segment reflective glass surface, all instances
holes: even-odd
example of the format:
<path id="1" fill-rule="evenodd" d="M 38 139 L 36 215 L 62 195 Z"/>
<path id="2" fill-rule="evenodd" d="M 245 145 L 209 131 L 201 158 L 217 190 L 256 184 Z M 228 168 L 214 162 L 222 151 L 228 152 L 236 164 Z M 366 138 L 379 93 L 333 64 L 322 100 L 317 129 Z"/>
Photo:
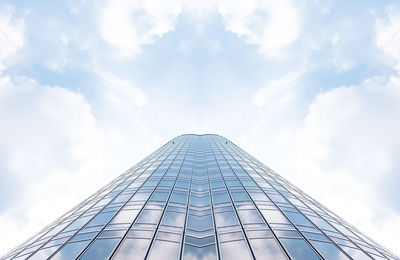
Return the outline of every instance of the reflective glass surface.
<path id="1" fill-rule="evenodd" d="M 386 259 L 393 260 L 398 258 L 331 212 L 226 138 L 216 135 L 182 135 L 173 139 L 112 181 L 34 236 L 0 259 L 97 259 L 191 259 L 195 260 L 222 259 L 322 259 L 334 260 L 355 259 Z"/>

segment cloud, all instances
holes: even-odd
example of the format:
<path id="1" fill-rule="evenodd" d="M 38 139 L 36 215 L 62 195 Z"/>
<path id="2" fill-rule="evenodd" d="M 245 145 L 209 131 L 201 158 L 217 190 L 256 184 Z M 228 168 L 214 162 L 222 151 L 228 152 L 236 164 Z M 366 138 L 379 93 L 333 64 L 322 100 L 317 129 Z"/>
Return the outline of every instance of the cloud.
<path id="1" fill-rule="evenodd" d="M 255 0 L 249 1 L 240 1 L 221 1 L 218 5 L 218 10 L 223 17 L 225 25 L 227 30 L 242 36 L 247 43 L 259 45 L 262 51 L 268 55 L 275 56 L 281 54 L 280 50 L 294 41 L 298 37 L 300 20 L 297 8 L 290 0 L 286 0 L 277 2 L 269 1 L 259 1 Z"/>
<path id="2" fill-rule="evenodd" d="M 9 6 L 5 5 L 0 5 L 0 74 L 6 67 L 7 62 L 10 62 L 10 58 L 13 57 L 17 50 L 21 48 L 24 44 L 24 37 L 23 33 L 24 27 L 24 20 L 15 16 L 15 12 L 13 8 Z"/>
<path id="3" fill-rule="evenodd" d="M 252 104 L 262 107 L 266 106 L 271 109 L 280 109 L 289 106 L 295 102 L 296 97 L 296 93 L 300 87 L 299 78 L 304 73 L 301 71 L 296 71 L 298 72 L 291 73 L 277 79 L 268 81 L 268 83 L 262 88 L 258 89 L 252 100 Z"/>
<path id="4" fill-rule="evenodd" d="M 400 7 L 396 6 L 391 6 L 386 9 L 385 16 L 377 18 L 376 23 L 376 44 L 388 57 L 390 61 L 395 63 L 395 70 L 400 71 L 400 17 Z"/>
<path id="5" fill-rule="evenodd" d="M 33 80 L 26 78 L 12 79 L 4 76 L 0 78 L 0 121 L 2 126 L 0 130 L 0 163 L 1 167 L 0 182 L 0 228 L 9 236 L 1 238 L 2 250 L 9 248 L 19 242 L 21 238 L 30 236 L 46 223 L 53 220 L 82 199 L 82 195 L 88 195 L 96 189 L 95 185 L 98 179 L 111 178 L 104 175 L 104 141 L 102 132 L 96 127 L 96 120 L 93 115 L 90 107 L 82 95 L 62 88 L 39 85 Z M 48 210 L 48 205 L 52 205 L 52 210 Z M 7 188 L 12 183 L 14 188 Z"/>
<path id="6" fill-rule="evenodd" d="M 97 71 L 97 75 L 99 76 L 99 82 L 100 84 L 99 91 L 103 93 L 101 95 L 105 100 L 105 102 L 112 106 L 119 107 L 127 106 L 130 107 L 140 107 L 144 105 L 148 104 L 148 100 L 146 96 L 142 90 L 134 85 L 131 81 L 123 79 L 112 74 L 104 71 Z"/>
<path id="7" fill-rule="evenodd" d="M 168 32 L 172 31 L 178 15 L 181 11 L 181 6 L 180 1 L 164 1 L 160 0 L 140 1 L 118 0 L 116 1 L 108 1 L 101 11 L 100 25 L 102 36 L 106 41 L 116 47 L 122 55 L 132 55 L 138 53 L 140 45 L 153 43 L 157 37 L 159 37 Z"/>
<path id="8" fill-rule="evenodd" d="M 298 183 L 314 194 L 318 194 L 318 199 L 333 208 L 333 211 L 353 223 L 370 236 L 393 248 L 397 247 L 396 242 L 379 231 L 392 225 L 389 219 L 400 221 L 400 200 L 392 196 L 397 193 L 397 188 L 400 184 L 400 164 L 397 159 L 400 155 L 400 125 L 398 121 L 400 114 L 400 79 L 395 76 L 390 79 L 374 78 L 367 80 L 359 86 L 341 87 L 318 95 L 309 107 L 309 112 L 298 132 L 296 145 L 295 160 Z M 301 175 L 307 172 L 307 181 Z M 313 183 L 307 183 L 309 179 L 313 179 Z M 399 229 L 391 231 L 398 234 Z"/>

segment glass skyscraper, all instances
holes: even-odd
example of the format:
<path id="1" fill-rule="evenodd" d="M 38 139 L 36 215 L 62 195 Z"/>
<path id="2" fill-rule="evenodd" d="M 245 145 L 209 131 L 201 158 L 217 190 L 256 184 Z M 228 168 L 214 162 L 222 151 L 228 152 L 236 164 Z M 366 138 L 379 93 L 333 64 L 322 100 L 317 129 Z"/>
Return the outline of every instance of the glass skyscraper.
<path id="1" fill-rule="evenodd" d="M 183 135 L 173 139 L 50 225 L 3 257 L 3 259 L 93 259 L 97 260 L 108 259 L 255 259 L 398 259 L 396 256 L 341 219 L 336 215 L 241 149 L 226 138 L 216 135 Z"/>

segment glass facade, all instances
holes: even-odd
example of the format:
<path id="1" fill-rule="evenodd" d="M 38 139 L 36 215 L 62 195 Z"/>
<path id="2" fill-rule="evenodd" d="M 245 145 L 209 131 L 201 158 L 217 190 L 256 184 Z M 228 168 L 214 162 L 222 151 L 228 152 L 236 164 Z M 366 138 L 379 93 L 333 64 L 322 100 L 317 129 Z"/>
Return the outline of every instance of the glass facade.
<path id="1" fill-rule="evenodd" d="M 395 255 L 364 235 L 323 206 L 225 138 L 217 135 L 183 135 L 173 139 L 50 225 L 3 257 L 3 259 L 97 259 L 190 259 L 197 260 L 214 259 L 362 259 L 398 259 Z"/>

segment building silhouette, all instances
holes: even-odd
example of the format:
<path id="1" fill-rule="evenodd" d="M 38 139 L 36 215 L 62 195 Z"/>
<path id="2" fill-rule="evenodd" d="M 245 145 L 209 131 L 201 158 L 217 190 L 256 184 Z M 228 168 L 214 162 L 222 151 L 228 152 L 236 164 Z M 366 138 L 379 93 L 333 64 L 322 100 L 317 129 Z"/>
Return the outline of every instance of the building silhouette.
<path id="1" fill-rule="evenodd" d="M 38 233 L 3 257 L 3 259 L 96 259 L 199 259 L 334 259 L 398 259 L 396 256 L 366 236 L 234 144 L 225 138 L 217 135 L 183 135 L 175 138 L 163 146 Z"/>

